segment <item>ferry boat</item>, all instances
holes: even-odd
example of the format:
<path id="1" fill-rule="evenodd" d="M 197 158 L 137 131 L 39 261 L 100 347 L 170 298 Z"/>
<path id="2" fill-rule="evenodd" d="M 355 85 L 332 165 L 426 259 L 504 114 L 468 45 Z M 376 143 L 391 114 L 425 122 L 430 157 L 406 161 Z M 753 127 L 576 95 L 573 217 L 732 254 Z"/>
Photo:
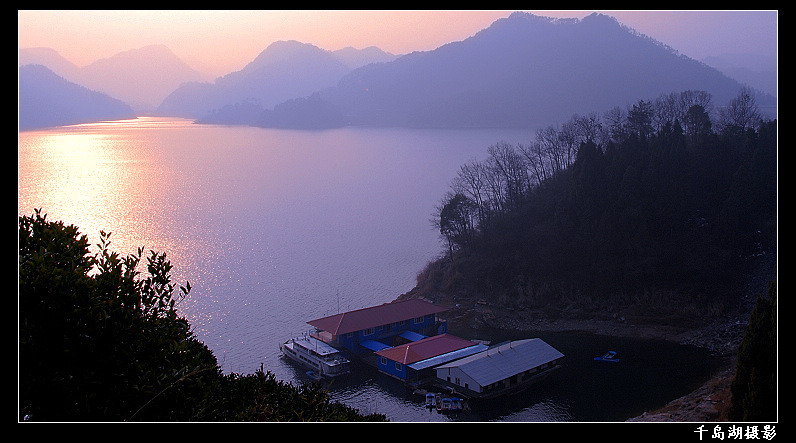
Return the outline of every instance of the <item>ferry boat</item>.
<path id="1" fill-rule="evenodd" d="M 334 377 L 345 374 L 350 373 L 350 361 L 343 356 L 340 351 L 326 343 L 310 336 L 291 339 L 281 344 L 280 349 L 284 356 L 307 367 L 318 377 Z"/>

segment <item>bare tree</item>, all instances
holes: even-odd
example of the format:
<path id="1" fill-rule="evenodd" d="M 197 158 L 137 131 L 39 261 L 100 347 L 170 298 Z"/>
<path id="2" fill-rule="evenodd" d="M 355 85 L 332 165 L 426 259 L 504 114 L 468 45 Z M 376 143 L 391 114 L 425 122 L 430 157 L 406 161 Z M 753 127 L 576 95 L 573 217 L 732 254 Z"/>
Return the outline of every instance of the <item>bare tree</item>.
<path id="1" fill-rule="evenodd" d="M 566 168 L 566 144 L 561 132 L 553 125 L 543 129 L 537 130 L 536 139 L 548 160 L 551 174 L 552 175 Z"/>
<path id="2" fill-rule="evenodd" d="M 712 95 L 706 91 L 696 90 L 689 90 L 681 92 L 678 96 L 679 100 L 679 112 L 684 116 L 692 106 L 696 105 L 701 106 L 704 111 L 709 115 L 713 112 Z"/>
<path id="3" fill-rule="evenodd" d="M 603 124 L 598 114 L 593 113 L 586 116 L 581 116 L 577 115 L 573 116 L 573 121 L 577 131 L 578 136 L 581 142 L 594 142 L 599 144 L 603 138 Z"/>
<path id="4" fill-rule="evenodd" d="M 510 207 L 516 207 L 520 202 L 524 194 L 530 190 L 530 181 L 525 163 L 523 158 L 512 145 L 502 142 L 488 147 L 489 159 L 487 164 L 491 165 L 493 173 L 499 175 L 495 182 L 502 184 L 503 188 L 502 193 L 504 200 L 504 204 Z"/>
<path id="5" fill-rule="evenodd" d="M 537 142 L 526 145 L 520 144 L 518 146 L 518 150 L 525 158 L 525 162 L 532 180 L 532 185 L 538 185 L 552 175 L 549 165 L 549 160 L 542 147 L 541 143 Z"/>
<path id="6" fill-rule="evenodd" d="M 454 192 L 466 195 L 475 203 L 477 209 L 478 223 L 484 222 L 488 214 L 487 173 L 484 164 L 475 160 L 471 160 L 461 166 L 457 175 L 454 179 L 452 185 Z"/>
<path id="7" fill-rule="evenodd" d="M 761 120 L 761 115 L 752 89 L 748 87 L 743 87 L 735 98 L 731 100 L 728 106 L 719 110 L 719 114 L 718 125 L 721 130 L 732 127 L 739 128 L 743 130 L 757 127 Z"/>
<path id="8" fill-rule="evenodd" d="M 580 138 L 580 132 L 575 117 L 574 117 L 564 123 L 563 123 L 559 132 L 559 137 L 561 144 L 562 152 L 560 157 L 561 161 L 560 169 L 565 169 L 574 162 L 577 156 L 577 151 L 581 141 Z"/>
<path id="9" fill-rule="evenodd" d="M 606 128 L 605 127 L 609 140 L 620 141 L 625 136 L 624 121 L 625 123 L 626 114 L 624 110 L 617 106 L 605 112 L 603 118 Z"/>
<path id="10" fill-rule="evenodd" d="M 652 123 L 656 130 L 660 130 L 667 124 L 671 124 L 681 119 L 683 114 L 680 108 L 681 104 L 679 94 L 675 93 L 661 94 L 653 103 L 653 110 Z"/>

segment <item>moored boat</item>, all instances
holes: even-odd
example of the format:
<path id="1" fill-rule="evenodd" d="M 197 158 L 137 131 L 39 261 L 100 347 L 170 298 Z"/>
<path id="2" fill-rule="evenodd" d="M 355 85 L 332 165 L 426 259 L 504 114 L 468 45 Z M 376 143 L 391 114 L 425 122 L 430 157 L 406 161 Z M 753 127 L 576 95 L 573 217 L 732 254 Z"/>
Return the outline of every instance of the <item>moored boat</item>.
<path id="1" fill-rule="evenodd" d="M 435 408 L 437 404 L 437 394 L 429 392 L 425 394 L 425 404 L 427 408 Z"/>
<path id="2" fill-rule="evenodd" d="M 463 399 L 456 397 L 442 397 L 437 403 L 437 411 L 441 413 L 455 412 L 462 411 L 464 407 Z"/>
<path id="3" fill-rule="evenodd" d="M 319 340 L 309 336 L 291 339 L 281 344 L 280 349 L 284 356 L 310 369 L 315 377 L 334 377 L 345 374 L 350 373 L 350 361 L 342 355 L 339 350 Z"/>
<path id="4" fill-rule="evenodd" d="M 602 355 L 603 356 L 596 357 L 593 359 L 597 361 L 610 362 L 614 363 L 619 362 L 620 358 L 617 358 L 617 352 L 615 351 L 609 351 Z"/>

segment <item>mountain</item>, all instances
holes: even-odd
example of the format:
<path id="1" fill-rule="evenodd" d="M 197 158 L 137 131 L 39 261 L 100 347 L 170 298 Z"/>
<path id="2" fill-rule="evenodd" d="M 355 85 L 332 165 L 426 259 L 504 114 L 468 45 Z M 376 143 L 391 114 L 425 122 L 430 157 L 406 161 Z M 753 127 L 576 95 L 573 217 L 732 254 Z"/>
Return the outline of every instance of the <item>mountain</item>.
<path id="1" fill-rule="evenodd" d="M 753 88 L 769 94 L 776 97 L 777 93 L 777 63 L 776 56 L 767 57 L 762 55 L 750 54 L 721 54 L 721 55 L 702 58 L 702 62 L 719 70 L 728 76 L 748 85 Z"/>
<path id="2" fill-rule="evenodd" d="M 181 60 L 169 49 L 162 45 L 151 45 L 136 49 L 122 52 L 111 57 L 102 59 L 83 67 L 76 66 L 59 55 L 56 51 L 46 48 L 28 48 L 19 50 L 19 65 L 38 64 L 46 66 L 55 73 L 67 80 L 84 86 L 90 89 L 102 92 L 127 103 L 139 113 L 150 112 L 170 93 L 185 82 L 202 80 L 204 77 Z"/>
<path id="3" fill-rule="evenodd" d="M 362 49 L 358 49 L 351 47 L 347 47 L 339 50 L 333 51 L 333 54 L 351 70 L 373 63 L 388 62 L 393 60 L 398 57 L 393 54 L 386 52 L 375 46 L 371 46 Z"/>
<path id="4" fill-rule="evenodd" d="M 59 77 L 45 66 L 29 64 L 19 68 L 19 130 L 25 130 L 90 122 L 135 118 L 135 113 L 128 105 L 103 93 L 93 91 Z"/>
<path id="5" fill-rule="evenodd" d="M 355 67 L 381 60 L 389 60 L 395 57 L 375 47 L 362 50 L 347 48 L 333 52 L 319 48 L 311 44 L 294 41 L 277 41 L 270 45 L 241 70 L 218 78 L 214 83 L 194 82 L 183 85 L 168 96 L 158 108 L 160 114 L 194 118 L 199 118 L 224 108 L 228 110 L 243 102 L 257 105 L 263 108 L 270 108 L 279 103 L 299 97 L 304 97 L 316 91 L 335 85 L 341 78 Z"/>
<path id="6" fill-rule="evenodd" d="M 203 80 L 203 76 L 179 59 L 170 49 L 162 45 L 151 45 L 137 49 L 125 51 L 108 58 L 99 60 L 83 68 L 81 73 L 82 83 L 88 87 L 107 93 L 128 103 L 140 112 L 152 111 L 161 101 L 184 82 Z"/>
<path id="7" fill-rule="evenodd" d="M 711 93 L 715 104 L 724 104 L 737 95 L 741 85 L 715 69 L 684 56 L 656 41 L 622 25 L 612 17 L 594 13 L 582 19 L 554 19 L 527 13 L 516 12 L 463 41 L 449 43 L 431 51 L 410 53 L 387 63 L 372 64 L 355 70 L 341 79 L 337 86 L 321 90 L 313 100 L 305 100 L 306 111 L 300 113 L 295 106 L 290 107 L 290 113 L 297 116 L 318 114 L 310 107 L 318 106 L 339 111 L 338 119 L 350 125 L 455 128 L 483 127 L 538 127 L 566 120 L 575 113 L 603 112 L 617 106 L 624 107 L 641 99 L 652 99 L 664 93 L 688 90 L 702 90 Z M 307 126 L 307 122 L 298 120 L 286 124 L 287 118 L 271 113 L 262 126 Z"/>
<path id="8" fill-rule="evenodd" d="M 80 67 L 76 65 L 62 56 L 53 49 L 40 47 L 38 48 L 24 48 L 19 50 L 18 55 L 18 66 L 33 64 L 45 66 L 57 75 L 69 81 L 80 83 Z"/>

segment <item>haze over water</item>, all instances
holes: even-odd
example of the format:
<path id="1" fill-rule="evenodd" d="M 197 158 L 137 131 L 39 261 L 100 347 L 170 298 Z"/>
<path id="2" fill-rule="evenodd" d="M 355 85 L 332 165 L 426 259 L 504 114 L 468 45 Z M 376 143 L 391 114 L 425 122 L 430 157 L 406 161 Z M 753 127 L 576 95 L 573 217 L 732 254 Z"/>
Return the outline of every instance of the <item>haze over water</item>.
<path id="1" fill-rule="evenodd" d="M 533 135 L 531 131 L 465 130 L 349 129 L 322 131 L 293 131 L 191 124 L 188 120 L 152 118 L 82 125 L 20 133 L 18 215 L 29 215 L 38 207 L 51 219 L 77 225 L 93 245 L 99 241 L 99 230 L 111 232 L 112 250 L 128 254 L 141 247 L 167 253 L 174 266 L 175 283 L 191 282 L 192 292 L 179 306 L 201 340 L 212 349 L 225 372 L 252 373 L 262 365 L 281 380 L 302 382 L 304 372 L 279 357 L 278 343 L 309 330 L 306 320 L 391 301 L 414 286 L 416 273 L 443 249 L 430 223 L 431 213 L 461 164 L 473 158 L 484 158 L 488 146 L 497 142 L 524 143 Z M 606 411 L 581 404 L 595 394 L 573 392 L 554 380 L 530 397 L 453 420 L 615 420 L 644 410 L 644 402 L 667 401 L 665 396 L 686 392 L 712 365 L 701 353 L 673 346 L 669 354 L 695 359 L 690 372 L 672 380 L 665 373 L 676 370 L 659 361 L 636 366 L 637 390 L 657 384 L 658 394 L 613 405 Z M 332 388 L 333 397 L 367 412 L 382 412 L 395 421 L 434 421 L 450 419 L 429 411 L 398 382 L 366 369 Z M 596 348 L 618 345 L 591 338 L 552 337 L 544 337 L 573 358 L 561 380 L 571 376 L 584 382 L 582 365 Z M 598 375 L 619 384 L 626 374 Z"/>
<path id="2" fill-rule="evenodd" d="M 99 241 L 99 230 L 111 232 L 112 248 L 128 254 L 140 246 L 167 253 L 175 266 L 177 281 L 189 280 L 194 290 L 182 308 L 199 334 L 215 350 L 226 371 L 252 372 L 265 356 L 277 352 L 276 345 L 261 347 L 262 336 L 288 337 L 306 330 L 305 320 L 387 301 L 412 288 L 417 272 L 442 249 L 429 219 L 458 167 L 468 159 L 482 156 L 493 140 L 524 141 L 532 135 L 527 131 L 432 131 L 348 129 L 311 132 L 196 125 L 187 121 L 144 118 L 132 121 L 84 125 L 20 133 L 19 213 L 28 214 L 40 207 L 49 217 L 79 226 L 94 245 Z"/>

